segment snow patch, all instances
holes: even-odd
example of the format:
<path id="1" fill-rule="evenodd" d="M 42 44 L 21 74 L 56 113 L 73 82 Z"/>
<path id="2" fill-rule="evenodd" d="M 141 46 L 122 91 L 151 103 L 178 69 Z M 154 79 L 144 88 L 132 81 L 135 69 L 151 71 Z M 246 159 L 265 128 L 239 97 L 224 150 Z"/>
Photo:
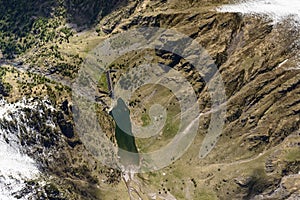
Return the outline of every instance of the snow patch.
<path id="1" fill-rule="evenodd" d="M 20 134 L 19 125 L 23 124 L 25 125 L 28 120 L 23 110 L 28 109 L 36 111 L 41 115 L 45 114 L 40 109 L 39 105 L 41 104 L 45 105 L 49 109 L 54 110 L 54 109 L 47 100 L 37 101 L 33 99 L 24 99 L 18 102 L 14 103 L 9 103 L 5 100 L 0 98 L 0 120 L 4 123 L 5 121 L 17 125 L 17 129 L 4 128 L 0 126 L 0 200 L 15 200 L 15 194 L 21 191 L 26 187 L 26 180 L 33 180 L 39 177 L 41 174 L 35 161 L 27 155 L 22 152 L 22 147 L 19 138 Z M 53 122 L 47 120 L 47 125 L 54 128 L 55 126 Z M 20 199 L 27 199 L 26 195 Z M 30 130 L 30 126 L 25 128 Z"/>
<path id="2" fill-rule="evenodd" d="M 275 23 L 277 23 L 284 19 L 288 17 L 292 17 L 295 21 L 300 22 L 300 0 L 250 0 L 248 1 L 243 1 L 237 4 L 225 5 L 217 9 L 220 12 L 234 12 L 246 14 L 260 14 L 269 16 L 273 21 Z"/>
<path id="3" fill-rule="evenodd" d="M 26 155 L 22 154 L 19 150 L 14 148 L 1 139 L 0 142 L 0 150 L 1 148 L 0 155 L 0 200 L 9 200 L 16 199 L 13 194 L 21 190 L 25 187 L 25 180 L 32 179 L 36 178 L 40 172 L 39 171 L 33 159 L 30 158 Z M 25 199 L 24 197 L 21 199 Z"/>

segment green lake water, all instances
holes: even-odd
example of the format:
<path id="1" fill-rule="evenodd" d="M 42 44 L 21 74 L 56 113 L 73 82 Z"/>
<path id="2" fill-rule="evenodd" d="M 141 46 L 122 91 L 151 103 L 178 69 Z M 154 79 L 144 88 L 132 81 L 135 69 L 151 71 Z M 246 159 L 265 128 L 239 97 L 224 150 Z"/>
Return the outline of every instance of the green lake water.
<path id="1" fill-rule="evenodd" d="M 111 113 L 110 113 L 114 120 L 116 124 L 115 132 L 115 136 L 117 141 L 117 144 L 120 150 L 119 150 L 118 154 L 120 158 L 120 162 L 125 166 L 130 165 L 139 165 L 139 156 L 135 141 L 135 139 L 132 133 L 132 127 L 130 117 L 130 112 L 123 99 L 119 98 L 117 101 L 117 105 L 112 109 Z"/>

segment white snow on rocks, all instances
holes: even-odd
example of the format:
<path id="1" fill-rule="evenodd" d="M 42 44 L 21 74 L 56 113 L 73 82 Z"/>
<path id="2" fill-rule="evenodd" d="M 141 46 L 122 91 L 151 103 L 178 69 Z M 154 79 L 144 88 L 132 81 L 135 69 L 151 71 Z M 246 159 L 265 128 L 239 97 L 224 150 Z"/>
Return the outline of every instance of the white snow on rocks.
<path id="1" fill-rule="evenodd" d="M 28 156 L 22 152 L 22 147 L 19 141 L 19 130 L 12 131 L 11 129 L 3 129 L 3 127 L 0 127 L 0 200 L 15 200 L 14 194 L 21 191 L 25 186 L 25 180 L 32 180 L 38 178 L 40 174 L 40 172 L 35 161 Z M 18 125 L 22 123 L 20 119 L 26 117 L 21 109 L 28 108 L 32 110 L 37 110 L 40 102 L 32 100 L 28 100 L 24 99 L 21 101 L 11 104 L 0 98 L 0 120 L 11 121 L 16 121 Z M 49 105 L 48 105 L 46 100 L 41 102 L 49 108 L 54 109 Z M 53 125 L 50 121 L 48 125 L 53 126 Z M 25 196 L 20 199 L 27 199 Z M 40 110 L 39 114 L 43 114 Z"/>
<path id="2" fill-rule="evenodd" d="M 39 171 L 34 161 L 26 155 L 22 154 L 19 150 L 14 148 L 1 139 L 0 140 L 0 200 L 8 200 L 15 199 L 12 194 L 21 190 L 25 187 L 24 180 L 36 178 L 39 173 Z"/>
<path id="3" fill-rule="evenodd" d="M 266 15 L 270 17 L 273 21 L 275 23 L 279 22 L 284 19 L 288 17 L 290 17 L 299 22 L 300 22 L 300 0 L 250 0 L 246 1 L 241 1 L 240 3 L 228 5 L 225 5 L 217 9 L 218 11 L 223 12 L 234 12 L 246 14 L 257 14 Z"/>

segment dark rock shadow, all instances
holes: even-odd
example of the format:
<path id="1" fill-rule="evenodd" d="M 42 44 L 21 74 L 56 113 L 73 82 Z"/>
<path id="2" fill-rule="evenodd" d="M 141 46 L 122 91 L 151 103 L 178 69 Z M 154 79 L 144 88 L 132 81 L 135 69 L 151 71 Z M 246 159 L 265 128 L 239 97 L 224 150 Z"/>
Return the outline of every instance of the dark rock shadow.
<path id="1" fill-rule="evenodd" d="M 121 6 L 127 5 L 128 1 L 129 0 L 66 0 L 65 3 L 67 18 L 68 23 L 72 23 L 70 24 L 79 31 L 86 29 L 92 28 L 102 18 Z"/>

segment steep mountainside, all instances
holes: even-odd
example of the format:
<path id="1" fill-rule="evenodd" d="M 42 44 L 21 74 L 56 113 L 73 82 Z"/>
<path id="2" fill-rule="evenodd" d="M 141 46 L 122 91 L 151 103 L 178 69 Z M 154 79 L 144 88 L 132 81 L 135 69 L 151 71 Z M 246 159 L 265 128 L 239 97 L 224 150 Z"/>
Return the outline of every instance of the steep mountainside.
<path id="1" fill-rule="evenodd" d="M 185 0 L 91 1 L 30 1 L 0 1 L 0 43 L 3 56 L 0 74 L 0 128 L 1 144 L 7 151 L 7 155 L 16 154 L 15 162 L 28 166 L 34 173 L 20 172 L 20 176 L 2 174 L 2 163 L 5 157 L 0 154 L 0 187 L 9 189 L 0 190 L 0 197 L 6 195 L 10 198 L 37 199 L 130 199 L 201 199 L 300 199 L 300 72 L 300 39 L 299 24 L 293 16 L 286 16 L 275 21 L 265 15 L 247 15 L 223 12 L 221 7 L 231 1 L 211 0 L 199 1 Z M 129 179 L 120 170 L 103 166 L 83 144 L 74 125 L 73 117 L 78 114 L 72 103 L 71 84 L 87 55 L 100 43 L 110 37 L 134 28 L 152 26 L 176 30 L 195 40 L 204 48 L 214 61 L 223 80 L 226 96 L 226 113 L 223 131 L 213 150 L 204 158 L 199 159 L 199 151 L 203 140 L 207 133 L 212 110 L 209 89 L 193 65 L 177 55 L 156 49 L 142 52 L 131 52 L 116 60 L 110 67 L 117 71 L 112 73 L 112 83 L 116 83 L 123 73 L 127 72 L 145 60 L 144 55 L 150 55 L 155 62 L 169 66 L 183 74 L 195 91 L 201 113 L 207 113 L 200 118 L 198 132 L 192 144 L 180 159 L 176 160 L 169 166 L 157 171 L 132 175 Z M 137 91 L 128 103 L 132 121 L 138 124 L 148 125 L 151 120 L 148 109 L 154 103 L 160 103 L 168 108 L 168 116 L 166 126 L 159 135 L 147 139 L 136 138 L 137 148 L 142 152 L 155 150 L 167 144 L 178 128 L 178 116 L 180 112 L 177 99 L 164 88 L 145 86 Z M 98 89 L 103 93 L 98 99 L 100 103 L 98 111 L 99 122 L 106 132 L 109 139 L 116 144 L 112 117 L 105 112 L 110 105 L 109 92 L 105 78 L 99 77 Z M 7 192 L 19 178 L 18 188 Z M 26 157 L 24 162 L 19 161 L 22 156 Z"/>

